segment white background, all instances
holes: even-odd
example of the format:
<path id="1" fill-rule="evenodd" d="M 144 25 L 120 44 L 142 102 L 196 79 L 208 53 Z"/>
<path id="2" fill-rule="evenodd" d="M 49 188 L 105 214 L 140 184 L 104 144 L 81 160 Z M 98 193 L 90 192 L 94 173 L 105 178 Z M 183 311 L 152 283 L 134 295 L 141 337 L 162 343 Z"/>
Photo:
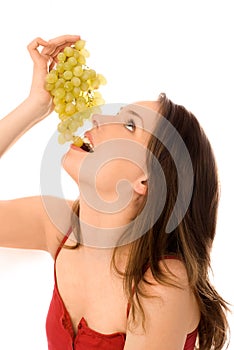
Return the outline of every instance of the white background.
<path id="1" fill-rule="evenodd" d="M 212 263 L 214 275 L 214 282 L 219 293 L 232 304 L 234 300 L 233 263 L 233 167 L 233 85 L 234 77 L 233 70 L 234 60 L 233 39 L 234 27 L 232 1 L 183 0 L 177 1 L 170 0 L 120 1 L 89 0 L 55 1 L 9 0 L 1 5 L 0 14 L 1 31 L 0 72 L 0 113 L 2 117 L 11 110 L 26 97 L 29 91 L 32 68 L 32 64 L 26 49 L 27 44 L 39 35 L 46 40 L 64 34 L 80 34 L 87 42 L 87 48 L 91 54 L 89 61 L 90 66 L 106 76 L 109 84 L 101 90 L 107 103 L 127 103 L 145 99 L 155 99 L 160 92 L 165 92 L 173 101 L 184 105 L 196 115 L 207 134 L 214 149 L 218 163 L 221 185 L 221 197 L 216 238 L 212 254 Z M 45 331 L 45 320 L 53 287 L 53 261 L 46 253 L 11 249 L 0 249 L 0 349 L 45 350 L 47 346 Z M 7 199 L 40 194 L 40 164 L 46 144 L 55 131 L 58 120 L 57 115 L 53 114 L 44 121 L 34 127 L 5 154 L 0 163 L 0 199 Z M 63 174 L 64 192 L 69 198 L 77 198 L 77 189 L 65 173 Z M 231 329 L 234 330 L 233 314 L 229 316 Z M 234 340 L 231 340 L 230 350 L 234 348 Z"/>

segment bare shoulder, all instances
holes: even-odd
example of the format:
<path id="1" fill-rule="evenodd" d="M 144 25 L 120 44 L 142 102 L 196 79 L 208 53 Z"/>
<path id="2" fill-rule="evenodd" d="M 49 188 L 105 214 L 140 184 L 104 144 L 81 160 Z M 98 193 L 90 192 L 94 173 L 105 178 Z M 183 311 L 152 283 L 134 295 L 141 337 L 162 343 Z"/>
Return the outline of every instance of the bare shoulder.
<path id="1" fill-rule="evenodd" d="M 143 288 L 145 291 L 146 295 L 156 297 L 156 304 L 166 304 L 170 305 L 174 308 L 178 309 L 183 306 L 184 315 L 186 310 L 187 314 L 187 320 L 191 319 L 190 315 L 196 313 L 198 308 L 197 302 L 192 288 L 189 283 L 189 279 L 185 265 L 182 260 L 169 258 L 163 260 L 159 262 L 160 267 L 166 278 L 166 283 L 156 281 L 150 268 L 146 271 L 145 278 L 150 284 L 144 284 Z M 190 328 L 190 324 L 188 327 Z"/>
<path id="2" fill-rule="evenodd" d="M 52 196 L 44 196 L 42 199 L 44 207 L 46 214 L 46 221 L 45 228 L 47 240 L 48 251 L 51 255 L 53 259 L 60 244 L 64 237 L 67 233 L 70 227 L 71 221 L 72 208 L 74 201 L 69 199 L 65 199 Z"/>
<path id="3" fill-rule="evenodd" d="M 186 268 L 184 264 L 180 259 L 176 258 L 167 258 L 161 261 L 160 260 L 159 265 L 162 271 L 165 275 L 167 277 L 170 279 L 174 280 L 175 284 L 177 284 L 182 288 L 189 288 L 189 283 L 188 276 Z M 148 269 L 147 273 L 149 278 L 154 279 L 151 269 Z"/>
<path id="4" fill-rule="evenodd" d="M 125 350 L 130 350 L 134 349 L 139 350 L 146 348 L 150 350 L 156 348 L 165 349 L 183 349 L 187 334 L 193 331 L 198 325 L 200 317 L 199 308 L 192 290 L 189 284 L 186 269 L 182 261 L 175 259 L 166 259 L 160 262 L 161 267 L 166 276 L 171 277 L 172 285 L 166 284 L 156 281 L 150 268 L 145 272 L 145 278 L 150 284 L 141 282 L 142 291 L 147 297 L 139 296 L 139 300 L 144 311 L 145 315 L 145 332 L 142 327 L 142 319 L 140 313 L 137 311 L 137 326 L 132 330 L 127 333 L 127 338 Z"/>
<path id="5" fill-rule="evenodd" d="M 148 301 L 150 305 L 155 302 L 157 304 L 163 304 L 172 301 L 178 305 L 179 305 L 180 301 L 184 303 L 186 302 L 189 304 L 192 294 L 185 265 L 178 259 L 166 259 L 159 262 L 160 267 L 165 277 L 165 283 L 156 280 L 151 269 L 152 268 L 148 268 L 144 276 L 146 280 L 150 284 L 142 282 L 141 287 L 145 294 L 146 295 L 152 297 L 152 299 L 144 299 L 145 307 Z"/>

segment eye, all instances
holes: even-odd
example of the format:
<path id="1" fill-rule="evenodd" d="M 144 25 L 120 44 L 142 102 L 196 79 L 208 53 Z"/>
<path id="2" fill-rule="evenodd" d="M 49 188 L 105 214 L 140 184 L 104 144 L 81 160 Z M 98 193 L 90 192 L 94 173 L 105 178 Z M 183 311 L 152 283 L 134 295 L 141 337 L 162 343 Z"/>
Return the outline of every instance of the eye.
<path id="1" fill-rule="evenodd" d="M 135 131 L 136 126 L 134 121 L 135 120 L 132 119 L 128 120 L 125 124 L 126 129 L 127 129 L 132 132 Z"/>

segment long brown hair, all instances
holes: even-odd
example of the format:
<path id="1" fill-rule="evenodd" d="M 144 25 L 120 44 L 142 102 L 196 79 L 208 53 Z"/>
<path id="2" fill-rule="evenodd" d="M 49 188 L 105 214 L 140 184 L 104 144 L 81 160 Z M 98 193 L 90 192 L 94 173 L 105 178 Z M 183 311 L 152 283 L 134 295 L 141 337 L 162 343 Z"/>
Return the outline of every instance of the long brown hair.
<path id="1" fill-rule="evenodd" d="M 182 220 L 173 231 L 168 234 L 166 229 L 168 221 L 171 216 L 178 192 L 178 174 L 173 158 L 163 141 L 152 135 L 148 145 L 147 167 L 150 175 L 148 182 L 148 192 L 153 193 L 157 187 L 157 179 L 154 175 L 152 157 L 156 157 L 163 170 L 167 186 L 165 205 L 157 221 L 154 223 L 154 217 L 147 216 L 144 220 L 152 220 L 152 225 L 146 233 L 132 243 L 126 268 L 124 272 L 118 270 L 116 260 L 118 246 L 114 251 L 112 261 L 113 268 L 123 277 L 124 288 L 131 305 L 131 316 L 134 323 L 136 316 L 136 310 L 140 310 L 143 326 L 145 317 L 139 296 L 146 297 L 140 286 L 141 281 L 149 283 L 145 278 L 146 267 L 149 265 L 156 282 L 175 285 L 172 277 L 170 281 L 161 268 L 160 261 L 170 253 L 180 257 L 186 267 L 189 283 L 197 299 L 200 309 L 201 316 L 198 328 L 198 350 L 221 350 L 227 341 L 228 325 L 226 314 L 228 307 L 225 301 L 217 292 L 209 280 L 210 264 L 210 253 L 215 235 L 219 193 L 219 183 L 215 158 L 209 141 L 195 116 L 182 106 L 175 104 L 167 98 L 165 94 L 161 94 L 159 98 L 160 108 L 160 113 L 175 129 L 180 135 L 189 153 L 193 170 L 193 188 L 188 208 Z M 166 138 L 171 137 L 171 147 L 178 147 L 173 140 L 173 135 L 169 135 L 166 130 L 161 130 L 161 134 Z M 157 195 L 151 206 L 151 214 L 157 209 Z M 187 168 L 185 163 L 182 168 L 184 178 L 186 179 Z M 75 202 L 73 210 L 78 215 L 78 202 Z M 156 126 L 159 132 L 162 127 L 158 122 Z M 186 180 L 183 188 L 186 193 Z M 175 153 L 181 150 L 175 148 Z"/>
<path id="2" fill-rule="evenodd" d="M 153 225 L 146 234 L 132 244 L 131 252 L 124 277 L 124 285 L 132 306 L 132 315 L 134 320 L 137 305 L 144 318 L 144 312 L 140 304 L 139 296 L 146 297 L 139 286 L 140 281 L 148 282 L 144 279 L 145 267 L 149 265 L 156 282 L 171 284 L 159 264 L 164 256 L 173 254 L 181 258 L 186 268 L 190 286 L 194 293 L 199 304 L 201 316 L 198 331 L 198 349 L 205 350 L 221 350 L 227 341 L 228 325 L 226 316 L 227 304 L 211 284 L 209 279 L 210 263 L 210 252 L 215 235 L 219 193 L 219 183 L 215 158 L 209 141 L 195 116 L 182 106 L 175 104 L 167 98 L 165 94 L 161 94 L 159 98 L 160 106 L 160 113 L 167 119 L 180 135 L 189 153 L 193 169 L 193 189 L 190 202 L 186 213 L 182 220 L 172 232 L 168 234 L 166 230 L 167 224 L 175 204 L 178 191 L 177 169 L 169 151 L 165 146 L 163 140 L 171 138 L 170 142 L 175 152 L 180 152 L 179 147 L 173 136 L 165 130 L 165 124 L 158 124 L 158 133 L 162 136 L 161 141 L 152 135 L 148 147 L 148 166 L 149 174 L 153 174 L 152 163 L 152 155 L 157 158 L 163 170 L 167 185 L 167 193 L 164 208 L 159 218 Z M 149 180 L 148 191 L 154 192 L 157 187 L 157 178 L 153 176 Z M 181 167 L 185 181 L 184 186 L 186 192 L 186 176 L 188 163 Z M 131 289 L 134 284 L 134 290 L 136 303 L 135 304 Z M 153 205 L 157 206 L 157 196 Z M 148 215 L 147 220 L 151 219 Z"/>

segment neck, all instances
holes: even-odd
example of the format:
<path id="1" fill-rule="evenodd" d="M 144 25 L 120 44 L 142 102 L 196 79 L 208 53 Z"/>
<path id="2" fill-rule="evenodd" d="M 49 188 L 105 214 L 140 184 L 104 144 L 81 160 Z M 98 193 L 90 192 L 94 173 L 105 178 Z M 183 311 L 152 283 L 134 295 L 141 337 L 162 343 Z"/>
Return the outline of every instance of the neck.
<path id="1" fill-rule="evenodd" d="M 86 267 L 91 266 L 89 267 L 93 270 L 95 265 L 95 268 L 102 267 L 107 267 L 111 270 L 111 264 L 114 251 L 114 248 L 102 248 L 92 247 L 84 245 L 80 245 L 79 249 L 79 253 Z M 129 245 L 125 245 L 118 248 L 118 249 L 115 256 L 115 261 L 116 265 L 120 271 L 124 272 L 127 263 L 130 250 L 130 246 Z"/>
<path id="2" fill-rule="evenodd" d="M 103 228 L 114 228 L 126 225 L 130 223 L 131 221 L 131 211 L 129 207 L 124 208 L 119 211 L 112 213 L 105 212 L 99 211 L 95 209 L 88 205 L 87 204 L 85 200 L 84 201 L 82 197 L 80 197 L 80 218 L 84 223 L 89 224 L 96 227 Z"/>
<path id="3" fill-rule="evenodd" d="M 128 208 L 116 213 L 106 213 L 100 212 L 89 206 L 81 196 L 79 203 L 79 215 L 81 234 L 81 238 L 82 244 L 90 247 L 105 248 L 114 248 L 115 246 L 122 245 L 119 240 L 123 234 L 130 225 L 131 221 L 130 209 Z"/>

